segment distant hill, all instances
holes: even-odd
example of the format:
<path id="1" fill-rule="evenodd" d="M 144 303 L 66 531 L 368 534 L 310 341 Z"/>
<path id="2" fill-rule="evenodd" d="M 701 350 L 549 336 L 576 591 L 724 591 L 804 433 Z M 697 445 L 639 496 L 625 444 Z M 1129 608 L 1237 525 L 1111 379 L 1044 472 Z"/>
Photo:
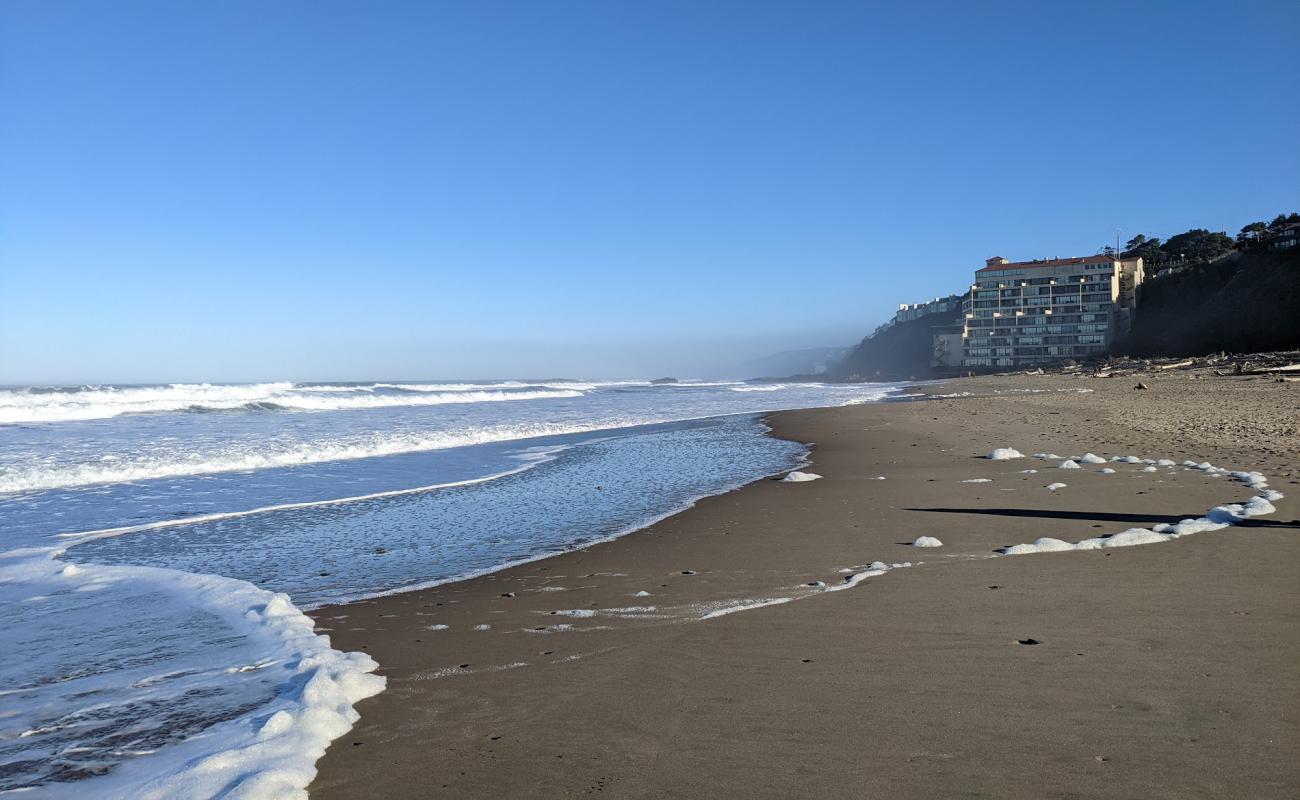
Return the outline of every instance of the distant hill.
<path id="1" fill-rule="evenodd" d="M 1257 252 L 1237 252 L 1213 262 L 1147 279 L 1139 288 L 1137 312 L 1130 334 L 1112 349 L 1117 353 L 1139 356 L 1192 356 L 1218 352 L 1256 352 L 1300 347 L 1300 246 L 1286 250 Z"/>
<path id="2" fill-rule="evenodd" d="M 933 314 L 913 320 L 898 323 L 867 338 L 851 349 L 829 372 L 840 379 L 857 379 L 925 377 L 933 373 L 929 365 L 933 350 L 933 327 L 960 323 L 960 308 L 952 311 Z"/>
<path id="3" fill-rule="evenodd" d="M 797 350 L 785 351 L 746 362 L 736 367 L 728 377 L 743 379 L 797 375 L 816 375 L 824 373 L 838 362 L 849 349 L 845 347 L 819 347 Z"/>

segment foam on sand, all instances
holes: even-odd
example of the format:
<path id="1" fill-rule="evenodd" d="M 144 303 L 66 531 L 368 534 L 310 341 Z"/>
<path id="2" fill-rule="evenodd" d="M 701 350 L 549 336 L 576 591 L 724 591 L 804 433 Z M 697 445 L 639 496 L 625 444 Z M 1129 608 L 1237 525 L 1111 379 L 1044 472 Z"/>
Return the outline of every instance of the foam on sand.
<path id="1" fill-rule="evenodd" d="M 866 579 L 882 575 L 891 568 L 881 562 L 873 562 L 872 566 L 866 570 L 849 574 L 839 583 L 826 586 L 821 591 L 829 592 L 842 591 L 856 586 Z"/>
<path id="2" fill-rule="evenodd" d="M 1107 459 L 1096 455 L 1090 452 L 1086 453 L 1077 460 L 1082 463 L 1091 464 L 1102 464 L 1107 462 Z"/>
<path id="3" fill-rule="evenodd" d="M 1068 487 L 1066 483 L 1055 482 L 1044 487 L 1049 490 L 1054 492 L 1060 489 Z"/>
<path id="4" fill-rule="evenodd" d="M 943 546 L 943 542 L 934 537 L 928 536 L 921 536 L 912 542 L 911 546 L 921 548 L 935 548 Z"/>
<path id="5" fill-rule="evenodd" d="M 975 478 L 971 479 L 966 479 L 961 482 L 965 483 L 983 483 L 992 482 L 992 479 L 986 478 Z"/>
<path id="6" fill-rule="evenodd" d="M 796 597 L 776 597 L 770 598 L 751 600 L 732 605 L 727 605 L 704 614 L 699 619 L 706 620 L 744 611 L 791 602 Z"/>
<path id="7" fill-rule="evenodd" d="M 1006 555 L 1018 555 L 1068 551 L 1104 549 L 1160 543 L 1192 534 L 1222 530 L 1251 517 L 1267 515 L 1277 512 L 1272 502 L 1283 497 L 1282 493 L 1268 488 L 1266 476 L 1256 471 L 1229 471 L 1206 462 L 1184 462 L 1188 469 L 1200 471 L 1212 477 L 1227 477 L 1262 493 L 1243 502 L 1215 506 L 1202 517 L 1184 519 L 1176 523 L 1161 523 L 1149 529 L 1134 527 L 1118 533 L 1089 538 L 1073 543 L 1056 538 L 1044 537 L 1033 542 L 1004 548 L 1001 552 Z M 1111 459 L 1127 463 L 1143 463 L 1143 459 L 1130 456 Z M 1147 466 L 1144 470 L 1155 471 L 1156 466 Z"/>
<path id="8" fill-rule="evenodd" d="M 1081 469 L 1080 465 L 1073 460 L 1068 459 L 1061 462 L 1058 466 L 1059 469 Z"/>
<path id="9" fill-rule="evenodd" d="M 996 448 L 985 457 L 990 460 L 1009 460 L 1025 457 L 1022 453 L 1013 448 Z"/>
<path id="10" fill-rule="evenodd" d="M 804 482 L 813 481 L 823 478 L 819 474 L 808 472 L 792 471 L 783 478 L 781 482 Z"/>

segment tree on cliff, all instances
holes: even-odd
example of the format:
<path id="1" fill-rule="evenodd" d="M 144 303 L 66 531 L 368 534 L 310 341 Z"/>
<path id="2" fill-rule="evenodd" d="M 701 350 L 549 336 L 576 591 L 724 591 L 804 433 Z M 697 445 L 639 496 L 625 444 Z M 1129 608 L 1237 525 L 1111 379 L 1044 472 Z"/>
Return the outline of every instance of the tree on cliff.
<path id="1" fill-rule="evenodd" d="M 1234 249 L 1234 240 L 1224 232 L 1212 232 L 1206 229 L 1193 229 L 1172 237 L 1160 247 L 1166 258 L 1176 260 L 1197 261 L 1209 261 L 1227 253 Z"/>
<path id="2" fill-rule="evenodd" d="M 1161 249 L 1161 240 L 1157 238 L 1149 238 L 1142 234 L 1138 234 L 1127 242 L 1122 255 L 1123 259 L 1140 257 L 1147 261 L 1153 261 L 1162 257 Z"/>
<path id="3" fill-rule="evenodd" d="M 1239 249 L 1256 249 L 1262 247 L 1267 237 L 1269 226 L 1265 223 L 1261 221 L 1248 224 L 1242 228 L 1236 238 L 1236 243 Z"/>
<path id="4" fill-rule="evenodd" d="M 1236 244 L 1239 249 L 1255 252 L 1267 249 L 1272 240 L 1279 234 L 1286 225 L 1293 223 L 1300 222 L 1300 212 L 1289 214 L 1280 214 L 1270 222 L 1259 221 L 1253 222 L 1243 227 L 1236 238 Z"/>

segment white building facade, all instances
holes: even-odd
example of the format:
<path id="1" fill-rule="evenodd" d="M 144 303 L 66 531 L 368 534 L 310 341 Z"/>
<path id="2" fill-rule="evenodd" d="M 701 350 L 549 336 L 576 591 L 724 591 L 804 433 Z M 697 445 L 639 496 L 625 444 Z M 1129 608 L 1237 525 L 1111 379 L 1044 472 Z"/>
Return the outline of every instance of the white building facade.
<path id="1" fill-rule="evenodd" d="M 1109 255 L 1092 256 L 1011 263 L 1000 256 L 986 260 L 986 266 L 978 270 L 963 308 L 963 366 L 975 368 L 1017 368 L 1090 357 L 1106 352 L 1117 337 L 1126 333 L 1135 312 L 1137 286 L 1143 281 L 1142 259 L 1123 260 Z"/>

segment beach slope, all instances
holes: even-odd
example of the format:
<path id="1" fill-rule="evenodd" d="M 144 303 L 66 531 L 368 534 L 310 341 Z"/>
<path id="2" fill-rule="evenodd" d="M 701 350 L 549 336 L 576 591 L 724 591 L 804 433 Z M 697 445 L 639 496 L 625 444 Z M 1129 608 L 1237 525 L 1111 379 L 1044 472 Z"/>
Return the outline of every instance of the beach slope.
<path id="1" fill-rule="evenodd" d="M 960 380 L 915 390 L 938 399 L 782 413 L 771 418 L 775 434 L 814 444 L 807 482 L 758 481 L 618 540 L 477 579 L 313 612 L 338 648 L 372 653 L 390 688 L 356 706 L 363 718 L 321 759 L 312 797 L 671 797 L 844 795 L 878 797 L 1295 797 L 1300 778 L 1300 396 L 1295 385 L 1256 379 L 1143 378 L 1152 389 L 1134 394 L 1130 382 L 1049 376 Z M 1275 512 L 1219 530 L 1150 545 L 1014 556 L 997 556 L 997 549 L 1049 537 L 1069 542 L 1196 517 L 1259 494 L 1243 483 L 1181 466 L 1185 460 L 1263 473 L 1281 498 Z M 1170 460 L 1174 465 L 1115 461 L 1059 466 L 1086 453 Z M 1025 459 L 983 459 L 994 448 L 1016 448 Z M 941 540 L 942 547 L 913 547 L 922 535 Z"/>

